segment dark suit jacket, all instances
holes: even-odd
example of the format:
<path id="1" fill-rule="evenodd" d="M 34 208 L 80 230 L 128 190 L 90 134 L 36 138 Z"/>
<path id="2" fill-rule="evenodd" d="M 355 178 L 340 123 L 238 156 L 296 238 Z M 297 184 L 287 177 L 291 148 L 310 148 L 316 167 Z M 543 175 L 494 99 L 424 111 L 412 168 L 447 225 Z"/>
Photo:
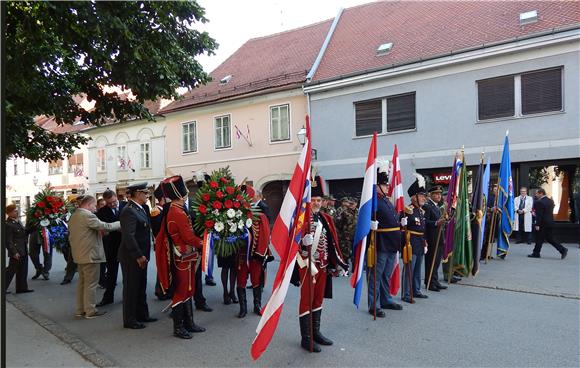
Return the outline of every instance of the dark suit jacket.
<path id="1" fill-rule="evenodd" d="M 6 248 L 10 256 L 14 256 L 17 252 L 21 257 L 25 257 L 28 254 L 27 250 L 28 234 L 31 232 L 23 226 L 22 223 L 18 220 L 7 219 L 5 223 L 6 239 Z"/>
<path id="2" fill-rule="evenodd" d="M 553 212 L 554 206 L 554 201 L 546 196 L 545 196 L 540 199 L 534 202 L 534 206 L 536 217 L 536 226 L 545 227 L 550 227 L 554 225 Z"/>
<path id="3" fill-rule="evenodd" d="M 107 206 L 104 207 L 98 210 L 96 214 L 98 218 L 102 221 L 108 223 L 112 223 L 120 220 L 120 213 L 125 206 L 127 202 L 119 202 L 119 208 L 116 215 L 113 214 L 113 210 Z M 119 246 L 121 239 L 121 231 L 112 231 L 103 237 L 103 246 Z"/>
<path id="4" fill-rule="evenodd" d="M 134 202 L 130 201 L 123 209 L 120 214 L 121 232 L 122 233 L 121 242 L 118 253 L 118 259 L 122 262 L 129 262 L 134 261 L 144 255 L 148 260 L 150 256 L 152 237 L 149 212 L 148 207 L 141 209 Z"/>
<path id="5" fill-rule="evenodd" d="M 430 200 L 427 200 L 425 205 L 423 206 L 424 214 L 426 222 L 426 232 L 425 236 L 429 247 L 433 247 L 433 250 L 436 245 L 438 231 L 438 227 L 436 225 L 436 221 L 440 219 L 441 215 L 440 209 L 437 204 Z M 441 243 L 442 234 L 439 240 L 440 244 Z"/>

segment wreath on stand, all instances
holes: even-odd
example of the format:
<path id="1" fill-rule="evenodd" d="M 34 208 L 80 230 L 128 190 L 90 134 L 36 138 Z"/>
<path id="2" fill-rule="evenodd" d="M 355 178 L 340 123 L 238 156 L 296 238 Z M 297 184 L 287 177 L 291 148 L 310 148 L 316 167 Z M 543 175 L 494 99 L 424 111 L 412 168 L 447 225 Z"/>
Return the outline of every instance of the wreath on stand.
<path id="1" fill-rule="evenodd" d="M 220 257 L 226 257 L 235 253 L 243 246 L 247 246 L 249 239 L 249 229 L 251 229 L 254 215 L 250 204 L 250 200 L 235 183 L 229 167 L 214 170 L 209 178 L 197 192 L 193 200 L 193 206 L 195 213 L 195 226 L 199 233 L 204 233 L 204 255 L 213 253 Z"/>
<path id="2" fill-rule="evenodd" d="M 72 204 L 55 194 L 48 184 L 42 191 L 35 195 L 34 201 L 27 212 L 27 224 L 39 232 L 42 242 L 43 250 L 48 253 L 53 246 L 62 254 L 62 248 L 68 246 L 68 228 L 67 223 L 70 218 L 73 208 Z"/>

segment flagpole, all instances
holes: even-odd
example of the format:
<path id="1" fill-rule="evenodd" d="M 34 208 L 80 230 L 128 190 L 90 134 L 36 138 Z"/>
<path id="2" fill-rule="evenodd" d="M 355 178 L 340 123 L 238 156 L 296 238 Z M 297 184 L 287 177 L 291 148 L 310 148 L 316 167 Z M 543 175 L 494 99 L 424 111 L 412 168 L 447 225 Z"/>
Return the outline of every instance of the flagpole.
<path id="1" fill-rule="evenodd" d="M 374 290 L 373 295 L 373 320 L 377 321 L 376 320 L 376 306 L 377 284 L 377 278 L 376 267 L 377 263 L 376 240 L 376 230 L 372 230 L 371 237 L 371 245 L 372 253 L 371 260 L 373 267 L 374 280 L 373 287 Z M 377 212 L 373 210 L 373 221 L 376 221 Z"/>
<path id="2" fill-rule="evenodd" d="M 451 284 L 452 276 L 454 272 L 454 264 L 453 264 L 455 252 L 455 236 L 454 239 L 454 243 L 453 250 L 451 254 L 451 258 L 449 260 L 450 264 L 448 270 L 448 282 L 449 286 Z M 461 157 L 462 165 L 461 170 L 464 170 L 466 166 L 465 164 L 464 153 L 464 147 L 462 144 Z M 458 194 L 459 192 L 459 184 L 460 183 L 456 183 L 456 190 Z M 460 181 L 460 175 L 457 179 L 458 182 Z M 453 216 L 455 216 L 456 210 L 455 210 L 453 214 Z M 454 169 L 455 171 L 455 166 Z M 457 202 L 457 197 L 456 200 Z"/>

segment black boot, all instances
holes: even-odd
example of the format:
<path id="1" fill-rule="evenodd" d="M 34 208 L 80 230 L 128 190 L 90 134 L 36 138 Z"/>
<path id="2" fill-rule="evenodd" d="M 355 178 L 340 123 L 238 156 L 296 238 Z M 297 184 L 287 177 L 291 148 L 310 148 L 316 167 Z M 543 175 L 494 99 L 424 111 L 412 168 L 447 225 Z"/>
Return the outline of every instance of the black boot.
<path id="1" fill-rule="evenodd" d="M 230 298 L 232 303 L 237 304 L 239 302 L 236 296 L 236 294 L 234 290 L 233 289 L 230 293 Z"/>
<path id="2" fill-rule="evenodd" d="M 38 269 L 36 269 L 36 272 L 35 275 L 30 279 L 34 280 L 38 279 L 43 273 L 43 269 L 42 267 Z"/>
<path id="3" fill-rule="evenodd" d="M 240 311 L 237 317 L 240 318 L 244 318 L 247 314 L 247 306 L 246 289 L 242 287 L 237 287 L 237 292 L 239 300 Z"/>
<path id="4" fill-rule="evenodd" d="M 181 303 L 172 308 L 173 328 L 173 336 L 184 339 L 191 339 L 192 335 L 184 328 L 184 321 L 187 317 L 184 303 Z"/>
<path id="5" fill-rule="evenodd" d="M 254 309 L 254 313 L 260 316 L 262 315 L 261 310 L 262 309 L 261 304 L 261 300 L 262 288 L 263 287 L 260 286 L 253 288 L 253 295 Z"/>
<path id="6" fill-rule="evenodd" d="M 310 352 L 310 314 L 305 315 L 299 318 L 301 335 L 301 347 L 306 350 Z M 314 340 L 313 342 L 312 351 L 317 353 L 321 351 L 320 346 Z"/>
<path id="7" fill-rule="evenodd" d="M 190 333 L 199 333 L 204 332 L 207 330 L 205 328 L 195 324 L 193 317 L 193 307 L 191 297 L 189 300 L 181 304 L 184 304 L 185 313 L 184 326 L 185 330 L 186 330 Z"/>
<path id="8" fill-rule="evenodd" d="M 312 313 L 313 317 L 313 323 L 314 341 L 322 345 L 332 345 L 333 341 L 325 337 L 320 333 L 321 317 L 321 310 L 317 310 Z"/>

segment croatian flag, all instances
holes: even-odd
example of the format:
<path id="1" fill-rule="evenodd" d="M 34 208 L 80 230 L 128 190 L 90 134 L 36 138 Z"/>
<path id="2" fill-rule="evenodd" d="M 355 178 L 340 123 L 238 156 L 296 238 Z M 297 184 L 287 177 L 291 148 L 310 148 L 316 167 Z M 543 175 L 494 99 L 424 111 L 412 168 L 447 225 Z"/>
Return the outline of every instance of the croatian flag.
<path id="1" fill-rule="evenodd" d="M 295 168 L 290 184 L 285 196 L 278 216 L 275 222 L 271 235 L 271 243 L 280 257 L 280 264 L 273 284 L 272 295 L 261 313 L 263 313 L 256 330 L 257 335 L 252 343 L 250 352 L 253 360 L 257 360 L 267 348 L 275 332 L 281 314 L 295 264 L 300 242 L 305 230 L 309 231 L 311 189 L 310 177 L 311 155 L 312 154 L 309 119 L 307 115 L 306 120 L 306 142 Z"/>
<path id="2" fill-rule="evenodd" d="M 377 133 L 374 133 L 371 143 L 368 156 L 364 178 L 356 229 L 353 244 L 354 264 L 354 270 L 351 277 L 351 285 L 355 290 L 353 301 L 357 308 L 359 307 L 363 283 L 363 276 L 366 248 L 366 240 L 371 228 L 372 215 L 376 210 L 377 205 L 376 200 L 376 147 Z"/>
<path id="3" fill-rule="evenodd" d="M 400 167 L 400 163 L 398 155 L 398 149 L 395 143 L 391 164 L 391 169 L 389 172 L 389 180 L 387 194 L 393 202 L 397 213 L 400 213 L 404 211 L 404 198 Z M 389 291 L 391 295 L 397 295 L 400 288 L 401 272 L 399 262 L 401 253 L 397 252 L 394 267 L 390 274 Z"/>

